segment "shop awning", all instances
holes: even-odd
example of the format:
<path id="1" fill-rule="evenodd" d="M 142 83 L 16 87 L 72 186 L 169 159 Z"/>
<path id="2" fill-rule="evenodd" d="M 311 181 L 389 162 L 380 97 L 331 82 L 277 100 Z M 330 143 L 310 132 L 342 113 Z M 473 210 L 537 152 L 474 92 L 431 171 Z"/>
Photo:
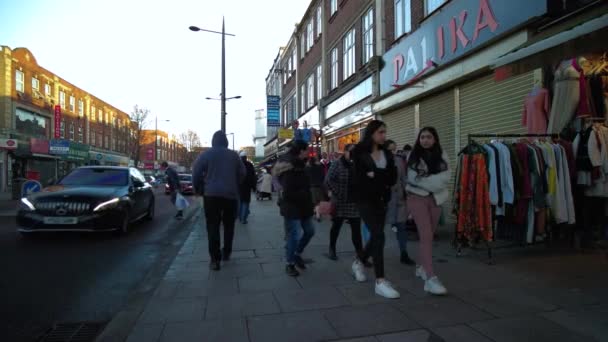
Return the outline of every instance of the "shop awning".
<path id="1" fill-rule="evenodd" d="M 523 47 L 517 49 L 496 59 L 492 64 L 493 68 L 501 67 L 554 48 L 566 43 L 571 42 L 588 35 L 608 28 L 608 13 L 602 16 L 588 21 L 565 31 L 559 33 L 547 38 Z M 591 46 L 593 43 L 584 39 L 579 39 L 579 43 Z M 601 49 L 605 49 L 605 46 L 601 46 Z M 563 56 L 559 58 L 564 58 L 568 56 Z M 603 38 L 605 39 L 605 34 Z"/>

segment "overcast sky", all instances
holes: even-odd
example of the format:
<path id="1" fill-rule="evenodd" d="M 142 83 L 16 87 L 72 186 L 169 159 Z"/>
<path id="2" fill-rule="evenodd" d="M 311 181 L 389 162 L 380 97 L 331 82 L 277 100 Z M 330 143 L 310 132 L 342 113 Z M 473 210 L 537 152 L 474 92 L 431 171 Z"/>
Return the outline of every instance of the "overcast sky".
<path id="1" fill-rule="evenodd" d="M 220 128 L 220 101 L 206 101 L 205 97 L 220 97 L 221 36 L 209 33 L 193 32 L 188 30 L 189 25 L 220 31 L 222 14 L 226 19 L 226 31 L 237 36 L 227 38 L 227 96 L 243 95 L 243 99 L 227 102 L 227 132 L 236 132 L 236 147 L 253 145 L 254 111 L 265 107 L 265 79 L 280 46 L 284 46 L 307 7 L 310 0 L 52 0 L 0 0 L 0 45 L 29 48 L 40 65 L 75 85 L 125 112 L 129 113 L 135 104 L 149 108 L 160 119 L 171 119 L 169 123 L 159 123 L 159 128 L 177 134 L 191 128 L 198 132 L 203 143 L 210 142 L 212 133 Z M 154 128 L 153 118 L 149 126 Z"/>

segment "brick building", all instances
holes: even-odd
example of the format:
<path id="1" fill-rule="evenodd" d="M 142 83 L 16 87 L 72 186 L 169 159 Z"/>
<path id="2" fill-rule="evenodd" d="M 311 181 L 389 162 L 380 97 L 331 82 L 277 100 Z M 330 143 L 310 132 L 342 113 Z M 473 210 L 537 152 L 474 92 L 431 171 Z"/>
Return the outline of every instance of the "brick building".
<path id="1" fill-rule="evenodd" d="M 187 150 L 182 144 L 178 142 L 175 136 L 170 136 L 167 132 L 159 130 L 145 130 L 141 133 L 143 134 L 141 145 L 139 159 L 143 164 L 143 169 L 148 170 L 158 169 L 161 162 L 166 161 L 173 166 L 177 166 L 184 163 L 186 156 Z M 155 145 L 155 137 L 157 141 Z M 156 153 L 154 152 L 156 148 Z"/>

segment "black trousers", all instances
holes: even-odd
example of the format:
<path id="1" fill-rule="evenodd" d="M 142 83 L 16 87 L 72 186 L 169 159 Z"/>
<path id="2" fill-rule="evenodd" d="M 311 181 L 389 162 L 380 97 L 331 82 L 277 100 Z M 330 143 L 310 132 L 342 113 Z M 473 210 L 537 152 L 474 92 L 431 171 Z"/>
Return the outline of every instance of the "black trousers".
<path id="1" fill-rule="evenodd" d="M 376 278 L 384 278 L 384 259 L 383 254 L 385 242 L 384 225 L 385 227 L 385 219 L 387 209 L 384 203 L 360 202 L 358 205 L 362 221 L 367 225 L 370 231 L 370 239 L 364 250 L 362 260 L 365 261 L 371 256 L 373 260 L 374 269 Z"/>
<path id="2" fill-rule="evenodd" d="M 222 255 L 220 251 L 220 225 L 223 224 L 224 230 L 224 243 L 223 252 L 229 256 L 232 251 L 232 247 L 234 235 L 235 224 L 237 209 L 237 200 L 217 197 L 212 197 L 204 196 L 204 208 L 206 219 L 206 223 L 208 235 L 209 250 L 209 254 L 212 261 L 219 261 Z"/>
<path id="3" fill-rule="evenodd" d="M 348 218 L 351 228 L 351 234 L 352 242 L 356 252 L 358 258 L 362 261 L 364 256 L 363 249 L 361 231 L 361 218 Z M 332 218 L 332 225 L 330 233 L 330 248 L 334 251 L 336 250 L 336 246 L 337 240 L 339 236 L 341 228 L 346 218 L 338 217 Z"/>

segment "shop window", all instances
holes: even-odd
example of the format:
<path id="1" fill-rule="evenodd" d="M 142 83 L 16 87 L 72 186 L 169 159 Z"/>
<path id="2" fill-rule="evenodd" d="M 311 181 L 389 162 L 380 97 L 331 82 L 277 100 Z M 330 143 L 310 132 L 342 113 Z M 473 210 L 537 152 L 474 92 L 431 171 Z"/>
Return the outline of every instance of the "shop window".
<path id="1" fill-rule="evenodd" d="M 48 137 L 50 126 L 50 119 L 39 114 L 25 110 L 20 108 L 16 108 L 16 131 L 33 137 L 39 137 L 44 138 Z"/>
<path id="2" fill-rule="evenodd" d="M 19 70 L 17 70 L 16 73 L 16 89 L 17 91 L 22 93 L 25 92 L 25 76 L 23 72 Z"/>
<path id="3" fill-rule="evenodd" d="M 40 83 L 38 79 L 34 77 L 32 79 L 32 89 L 38 92 L 39 91 Z"/>
<path id="4" fill-rule="evenodd" d="M 308 78 L 307 83 L 307 108 L 310 108 L 314 106 L 315 102 L 315 75 L 313 74 Z"/>
<path id="5" fill-rule="evenodd" d="M 440 7 L 445 3 L 448 1 L 446 0 L 425 0 L 425 16 L 428 16 Z"/>
<path id="6" fill-rule="evenodd" d="M 322 9 L 320 5 L 316 10 L 316 29 L 317 37 L 319 37 L 322 33 Z"/>
<path id="7" fill-rule="evenodd" d="M 374 54 L 374 12 L 373 8 L 367 12 L 363 18 L 363 64 L 367 64 L 371 58 Z"/>
<path id="8" fill-rule="evenodd" d="M 316 70 L 317 88 L 317 101 L 321 101 L 320 100 L 323 96 L 323 86 L 322 69 L 322 65 L 318 65 Z"/>
<path id="9" fill-rule="evenodd" d="M 338 85 L 338 78 L 339 74 L 338 65 L 338 50 L 339 49 L 335 48 L 331 50 L 331 89 L 335 89 Z"/>
<path id="10" fill-rule="evenodd" d="M 65 92 L 63 91 L 59 91 L 59 104 L 62 109 L 65 109 L 66 103 Z"/>
<path id="11" fill-rule="evenodd" d="M 395 0 L 395 37 L 399 37 L 407 33 L 411 32 L 412 28 L 411 0 Z"/>
<path id="12" fill-rule="evenodd" d="M 353 29 L 347 33 L 343 41 L 344 50 L 343 55 L 343 75 L 345 81 L 347 79 L 355 73 L 355 29 Z"/>

